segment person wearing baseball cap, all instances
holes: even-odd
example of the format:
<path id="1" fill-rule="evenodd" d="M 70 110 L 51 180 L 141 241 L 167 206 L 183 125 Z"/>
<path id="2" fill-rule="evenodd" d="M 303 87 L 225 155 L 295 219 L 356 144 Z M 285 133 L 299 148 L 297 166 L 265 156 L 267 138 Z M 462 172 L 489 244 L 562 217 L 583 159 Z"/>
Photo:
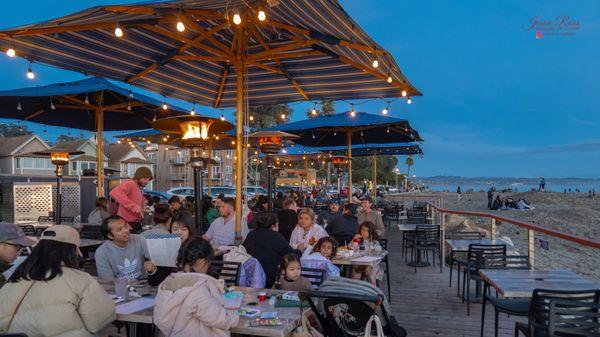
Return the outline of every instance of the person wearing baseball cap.
<path id="1" fill-rule="evenodd" d="M 153 179 L 151 170 L 147 167 L 139 167 L 135 172 L 133 178 L 125 181 L 111 191 L 110 195 L 118 204 L 117 214 L 131 226 L 132 230 L 135 234 L 140 234 L 142 229 L 143 213 L 145 206 L 145 200 L 143 194 L 143 188 Z"/>
<path id="2" fill-rule="evenodd" d="M 106 326 L 116 319 L 114 302 L 98 282 L 89 274 L 78 269 L 78 256 L 80 240 L 79 233 L 73 227 L 65 225 L 54 225 L 45 230 L 29 256 L 15 270 L 7 282 L 0 290 L 0 332 L 20 333 L 30 336 L 50 335 L 55 336 L 95 336 Z"/>
<path id="3" fill-rule="evenodd" d="M 16 260 L 19 254 L 24 247 L 28 247 L 34 245 L 36 241 L 26 236 L 20 227 L 14 224 L 8 223 L 1 223 L 0 226 L 0 287 L 2 287 L 6 281 L 3 273 L 10 268 L 12 263 Z"/>

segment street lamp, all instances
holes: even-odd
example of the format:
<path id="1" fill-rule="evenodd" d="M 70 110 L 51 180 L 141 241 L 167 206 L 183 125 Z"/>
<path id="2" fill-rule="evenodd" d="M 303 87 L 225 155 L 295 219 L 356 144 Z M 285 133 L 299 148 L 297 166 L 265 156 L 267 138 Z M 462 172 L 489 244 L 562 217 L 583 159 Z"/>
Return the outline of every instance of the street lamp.
<path id="1" fill-rule="evenodd" d="M 202 211 L 201 202 L 203 194 L 203 178 L 202 173 L 206 168 L 207 165 L 217 163 L 211 159 L 202 157 L 201 153 L 208 143 L 209 138 L 215 135 L 219 135 L 234 128 L 232 124 L 217 118 L 212 118 L 195 115 L 183 115 L 161 119 L 152 123 L 153 128 L 168 133 L 180 135 L 181 141 L 181 145 L 190 149 L 190 165 L 194 171 L 194 188 L 195 210 L 195 224 L 200 233 L 204 232 L 202 225 Z"/>
<path id="2" fill-rule="evenodd" d="M 56 203 L 54 212 L 55 218 L 55 224 L 60 224 L 61 211 L 62 205 L 62 190 L 61 185 L 63 173 L 63 167 L 69 163 L 69 158 L 70 156 L 83 154 L 85 152 L 79 151 L 69 151 L 66 149 L 57 148 L 53 148 L 48 150 L 39 152 L 36 152 L 33 154 L 47 157 L 49 156 L 52 164 L 56 165 L 55 173 L 57 178 L 57 182 Z"/>
<path id="3" fill-rule="evenodd" d="M 268 202 L 268 211 L 272 212 L 272 196 L 273 192 L 272 179 L 274 166 L 272 162 L 272 157 L 280 152 L 278 151 L 285 145 L 284 142 L 288 142 L 298 137 L 299 136 L 279 131 L 258 131 L 247 136 L 257 144 L 259 149 L 266 156 L 267 168 L 267 188 L 268 194 L 267 198 Z"/>
<path id="4" fill-rule="evenodd" d="M 345 167 L 348 165 L 349 160 L 351 160 L 351 158 L 345 156 L 337 155 L 332 155 L 334 156 L 330 156 L 329 160 L 333 165 L 337 172 L 338 178 L 338 197 L 340 206 L 342 204 L 341 199 L 342 193 L 341 176 Z M 349 197 L 352 192 L 352 186 L 349 186 Z"/>

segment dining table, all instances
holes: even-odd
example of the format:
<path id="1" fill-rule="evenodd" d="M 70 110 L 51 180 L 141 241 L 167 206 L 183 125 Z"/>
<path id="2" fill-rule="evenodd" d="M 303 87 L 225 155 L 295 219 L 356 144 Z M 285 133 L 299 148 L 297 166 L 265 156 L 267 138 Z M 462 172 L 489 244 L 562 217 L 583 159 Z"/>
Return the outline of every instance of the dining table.
<path id="1" fill-rule="evenodd" d="M 468 252 L 470 244 L 483 245 L 506 245 L 508 251 L 514 250 L 514 246 L 511 242 L 501 239 L 486 239 L 464 240 L 446 239 L 446 244 L 452 252 Z"/>
<path id="2" fill-rule="evenodd" d="M 248 317 L 240 315 L 239 323 L 229 331 L 232 334 L 274 337 L 283 337 L 290 336 L 295 328 L 300 324 L 301 316 L 299 307 L 281 307 L 273 306 L 269 304 L 268 298 L 274 295 L 279 295 L 285 293 L 285 291 L 272 289 L 260 289 L 244 287 L 236 287 L 236 290 L 243 292 L 243 297 L 241 308 L 259 309 L 261 313 L 268 312 L 277 312 L 277 316 L 281 321 L 282 325 L 270 326 L 250 326 L 248 323 L 258 318 L 254 317 Z M 135 286 L 135 290 L 140 297 L 129 298 L 126 300 L 116 303 L 117 320 L 127 323 L 139 323 L 154 324 L 153 316 L 154 310 L 152 302 L 157 292 L 157 287 L 146 285 L 141 286 Z M 114 299 L 115 291 L 114 280 L 97 279 L 109 295 Z M 132 305 L 136 305 L 136 299 L 141 305 L 142 310 L 131 312 Z M 267 292 L 267 301 L 259 301 L 259 292 Z M 309 308 L 307 307 L 302 309 L 306 312 Z M 142 306 L 145 302 L 147 307 Z"/>
<path id="3" fill-rule="evenodd" d="M 534 289 L 549 289 L 562 291 L 571 290 L 595 290 L 600 289 L 600 282 L 587 279 L 572 271 L 568 270 L 514 270 L 506 269 L 502 270 L 496 269 L 481 269 L 479 272 L 483 279 L 501 295 L 508 298 L 524 298 L 532 296 Z"/>

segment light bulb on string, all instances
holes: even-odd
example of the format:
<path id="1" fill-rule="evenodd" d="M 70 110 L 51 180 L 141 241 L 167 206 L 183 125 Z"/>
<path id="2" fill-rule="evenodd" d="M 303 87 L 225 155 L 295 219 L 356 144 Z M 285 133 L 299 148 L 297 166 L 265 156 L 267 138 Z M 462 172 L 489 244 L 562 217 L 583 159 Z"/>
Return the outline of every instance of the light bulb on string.
<path id="1" fill-rule="evenodd" d="M 406 97 L 407 95 L 407 94 L 406 90 L 402 90 L 401 95 L 402 93 L 402 97 Z"/>
<path id="2" fill-rule="evenodd" d="M 12 58 L 16 56 L 16 52 L 15 49 L 11 48 L 9 48 L 6 53 L 7 55 L 8 56 Z"/>
<path id="3" fill-rule="evenodd" d="M 180 32 L 184 32 L 186 28 L 185 27 L 184 23 L 183 22 L 179 20 L 176 25 L 176 29 Z"/>
<path id="4" fill-rule="evenodd" d="M 127 106 L 127 111 L 131 111 L 132 110 L 131 103 L 132 102 L 128 101 Z"/>
<path id="5" fill-rule="evenodd" d="M 193 106 L 190 112 L 190 115 L 195 115 L 196 113 L 195 108 L 195 104 L 193 104 Z"/>
<path id="6" fill-rule="evenodd" d="M 123 37 L 124 33 L 123 34 L 123 29 L 121 28 L 119 24 L 117 24 L 114 31 L 115 36 L 119 38 Z"/>
<path id="7" fill-rule="evenodd" d="M 254 121 L 254 116 L 252 115 L 250 115 L 249 118 L 250 121 Z"/>
<path id="8" fill-rule="evenodd" d="M 408 96 L 407 103 L 407 104 L 411 104 L 412 102 L 411 98 L 409 97 Z"/>
<path id="9" fill-rule="evenodd" d="M 236 11 L 235 11 L 233 16 L 233 20 L 234 24 L 239 25 L 243 22 L 242 21 L 240 14 Z"/>
<path id="10" fill-rule="evenodd" d="M 387 77 L 387 82 L 390 83 L 394 82 L 393 81 L 392 77 L 390 76 Z"/>
<path id="11" fill-rule="evenodd" d="M 222 113 L 220 117 L 221 122 L 222 121 L 225 121 L 226 119 L 224 113 Z"/>
<path id="12" fill-rule="evenodd" d="M 22 106 L 19 98 L 18 101 L 16 109 L 19 111 L 20 111 L 22 110 Z"/>
<path id="13" fill-rule="evenodd" d="M 56 110 L 56 108 L 54 104 L 53 103 L 52 97 L 50 100 L 50 106 L 51 110 Z"/>
<path id="14" fill-rule="evenodd" d="M 383 116 L 384 115 L 387 115 L 389 112 L 389 103 L 382 111 Z"/>
<path id="15" fill-rule="evenodd" d="M 168 106 L 166 102 L 166 96 L 165 98 L 162 105 L 162 109 L 164 110 L 168 110 Z"/>
<path id="16" fill-rule="evenodd" d="M 285 114 L 281 114 L 281 116 L 280 116 L 282 120 L 285 120 L 286 119 L 286 115 Z"/>
<path id="17" fill-rule="evenodd" d="M 373 68 L 377 68 L 379 67 L 379 63 L 377 59 L 373 60 L 372 64 Z"/>
<path id="18" fill-rule="evenodd" d="M 335 130 L 333 133 L 334 138 L 336 135 L 337 137 L 337 133 Z"/>
<path id="19" fill-rule="evenodd" d="M 316 139 L 316 137 L 313 131 L 312 135 L 312 139 Z"/>
<path id="20" fill-rule="evenodd" d="M 264 10 L 260 9 L 259 8 L 258 15 L 257 14 L 259 21 L 265 21 L 266 19 L 266 14 Z"/>
<path id="21" fill-rule="evenodd" d="M 86 94 L 84 102 L 85 104 L 89 104 L 90 103 L 88 95 Z"/>
<path id="22" fill-rule="evenodd" d="M 155 112 L 152 120 L 153 122 L 157 120 L 157 115 L 155 110 Z"/>
<path id="23" fill-rule="evenodd" d="M 389 125 L 386 130 L 386 134 L 387 132 L 389 135 L 390 131 Z"/>
<path id="24" fill-rule="evenodd" d="M 355 117 L 356 113 L 354 107 L 354 106 L 353 104 L 351 108 L 350 115 L 351 117 Z"/>
<path id="25" fill-rule="evenodd" d="M 28 69 L 27 74 L 26 73 L 28 79 L 33 80 L 35 77 L 35 75 L 33 71 L 32 70 L 32 63 L 30 60 Z"/>
<path id="26" fill-rule="evenodd" d="M 131 87 L 130 85 L 129 92 L 129 98 L 134 98 L 134 95 L 132 89 L 131 91 Z"/>

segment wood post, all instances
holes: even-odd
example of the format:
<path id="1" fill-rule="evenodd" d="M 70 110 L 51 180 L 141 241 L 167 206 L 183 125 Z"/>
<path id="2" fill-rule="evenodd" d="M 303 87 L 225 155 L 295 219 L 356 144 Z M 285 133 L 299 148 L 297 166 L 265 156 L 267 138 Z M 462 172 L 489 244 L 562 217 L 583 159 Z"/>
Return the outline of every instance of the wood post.
<path id="1" fill-rule="evenodd" d="M 243 118 L 244 98 L 243 94 L 245 62 L 244 47 L 246 37 L 243 29 L 236 29 L 235 33 L 237 36 L 235 50 L 235 62 L 234 66 L 236 74 L 236 93 L 237 97 L 236 112 L 236 158 L 235 165 L 236 169 L 235 178 L 236 197 L 235 204 L 235 240 L 236 245 L 242 243 L 242 235 L 241 231 L 242 217 L 242 193 L 243 171 Z"/>
<path id="2" fill-rule="evenodd" d="M 535 247 L 535 241 L 534 230 L 530 229 L 529 228 L 527 233 L 528 237 L 528 255 L 531 269 L 534 270 L 535 256 L 534 257 Z"/>
<path id="3" fill-rule="evenodd" d="M 352 131 L 347 131 L 347 146 L 348 168 L 348 202 L 351 203 L 353 202 L 352 191 L 353 193 L 352 176 Z"/>
<path id="4" fill-rule="evenodd" d="M 495 218 L 491 218 L 490 225 L 490 238 L 491 240 L 495 240 L 496 238 L 496 220 Z"/>
<path id="5" fill-rule="evenodd" d="M 213 165 L 208 163 L 207 168 L 207 175 L 208 179 L 207 184 L 207 193 L 210 197 L 211 194 L 212 182 L 212 169 Z M 208 156 L 211 160 L 213 157 L 213 149 L 212 138 L 209 138 L 208 146 L 207 147 Z"/>
<path id="6" fill-rule="evenodd" d="M 445 263 L 445 256 L 446 252 L 445 245 L 446 245 L 445 240 L 445 215 L 444 213 L 440 211 L 439 214 L 441 219 L 440 226 L 440 234 L 442 237 L 440 238 L 441 242 L 442 259 L 439 263 Z"/>
<path id="7" fill-rule="evenodd" d="M 95 112 L 96 118 L 96 123 L 97 135 L 96 134 L 97 147 L 97 196 L 100 197 L 104 196 L 104 188 L 103 165 L 103 109 L 100 107 L 98 107 Z"/>

